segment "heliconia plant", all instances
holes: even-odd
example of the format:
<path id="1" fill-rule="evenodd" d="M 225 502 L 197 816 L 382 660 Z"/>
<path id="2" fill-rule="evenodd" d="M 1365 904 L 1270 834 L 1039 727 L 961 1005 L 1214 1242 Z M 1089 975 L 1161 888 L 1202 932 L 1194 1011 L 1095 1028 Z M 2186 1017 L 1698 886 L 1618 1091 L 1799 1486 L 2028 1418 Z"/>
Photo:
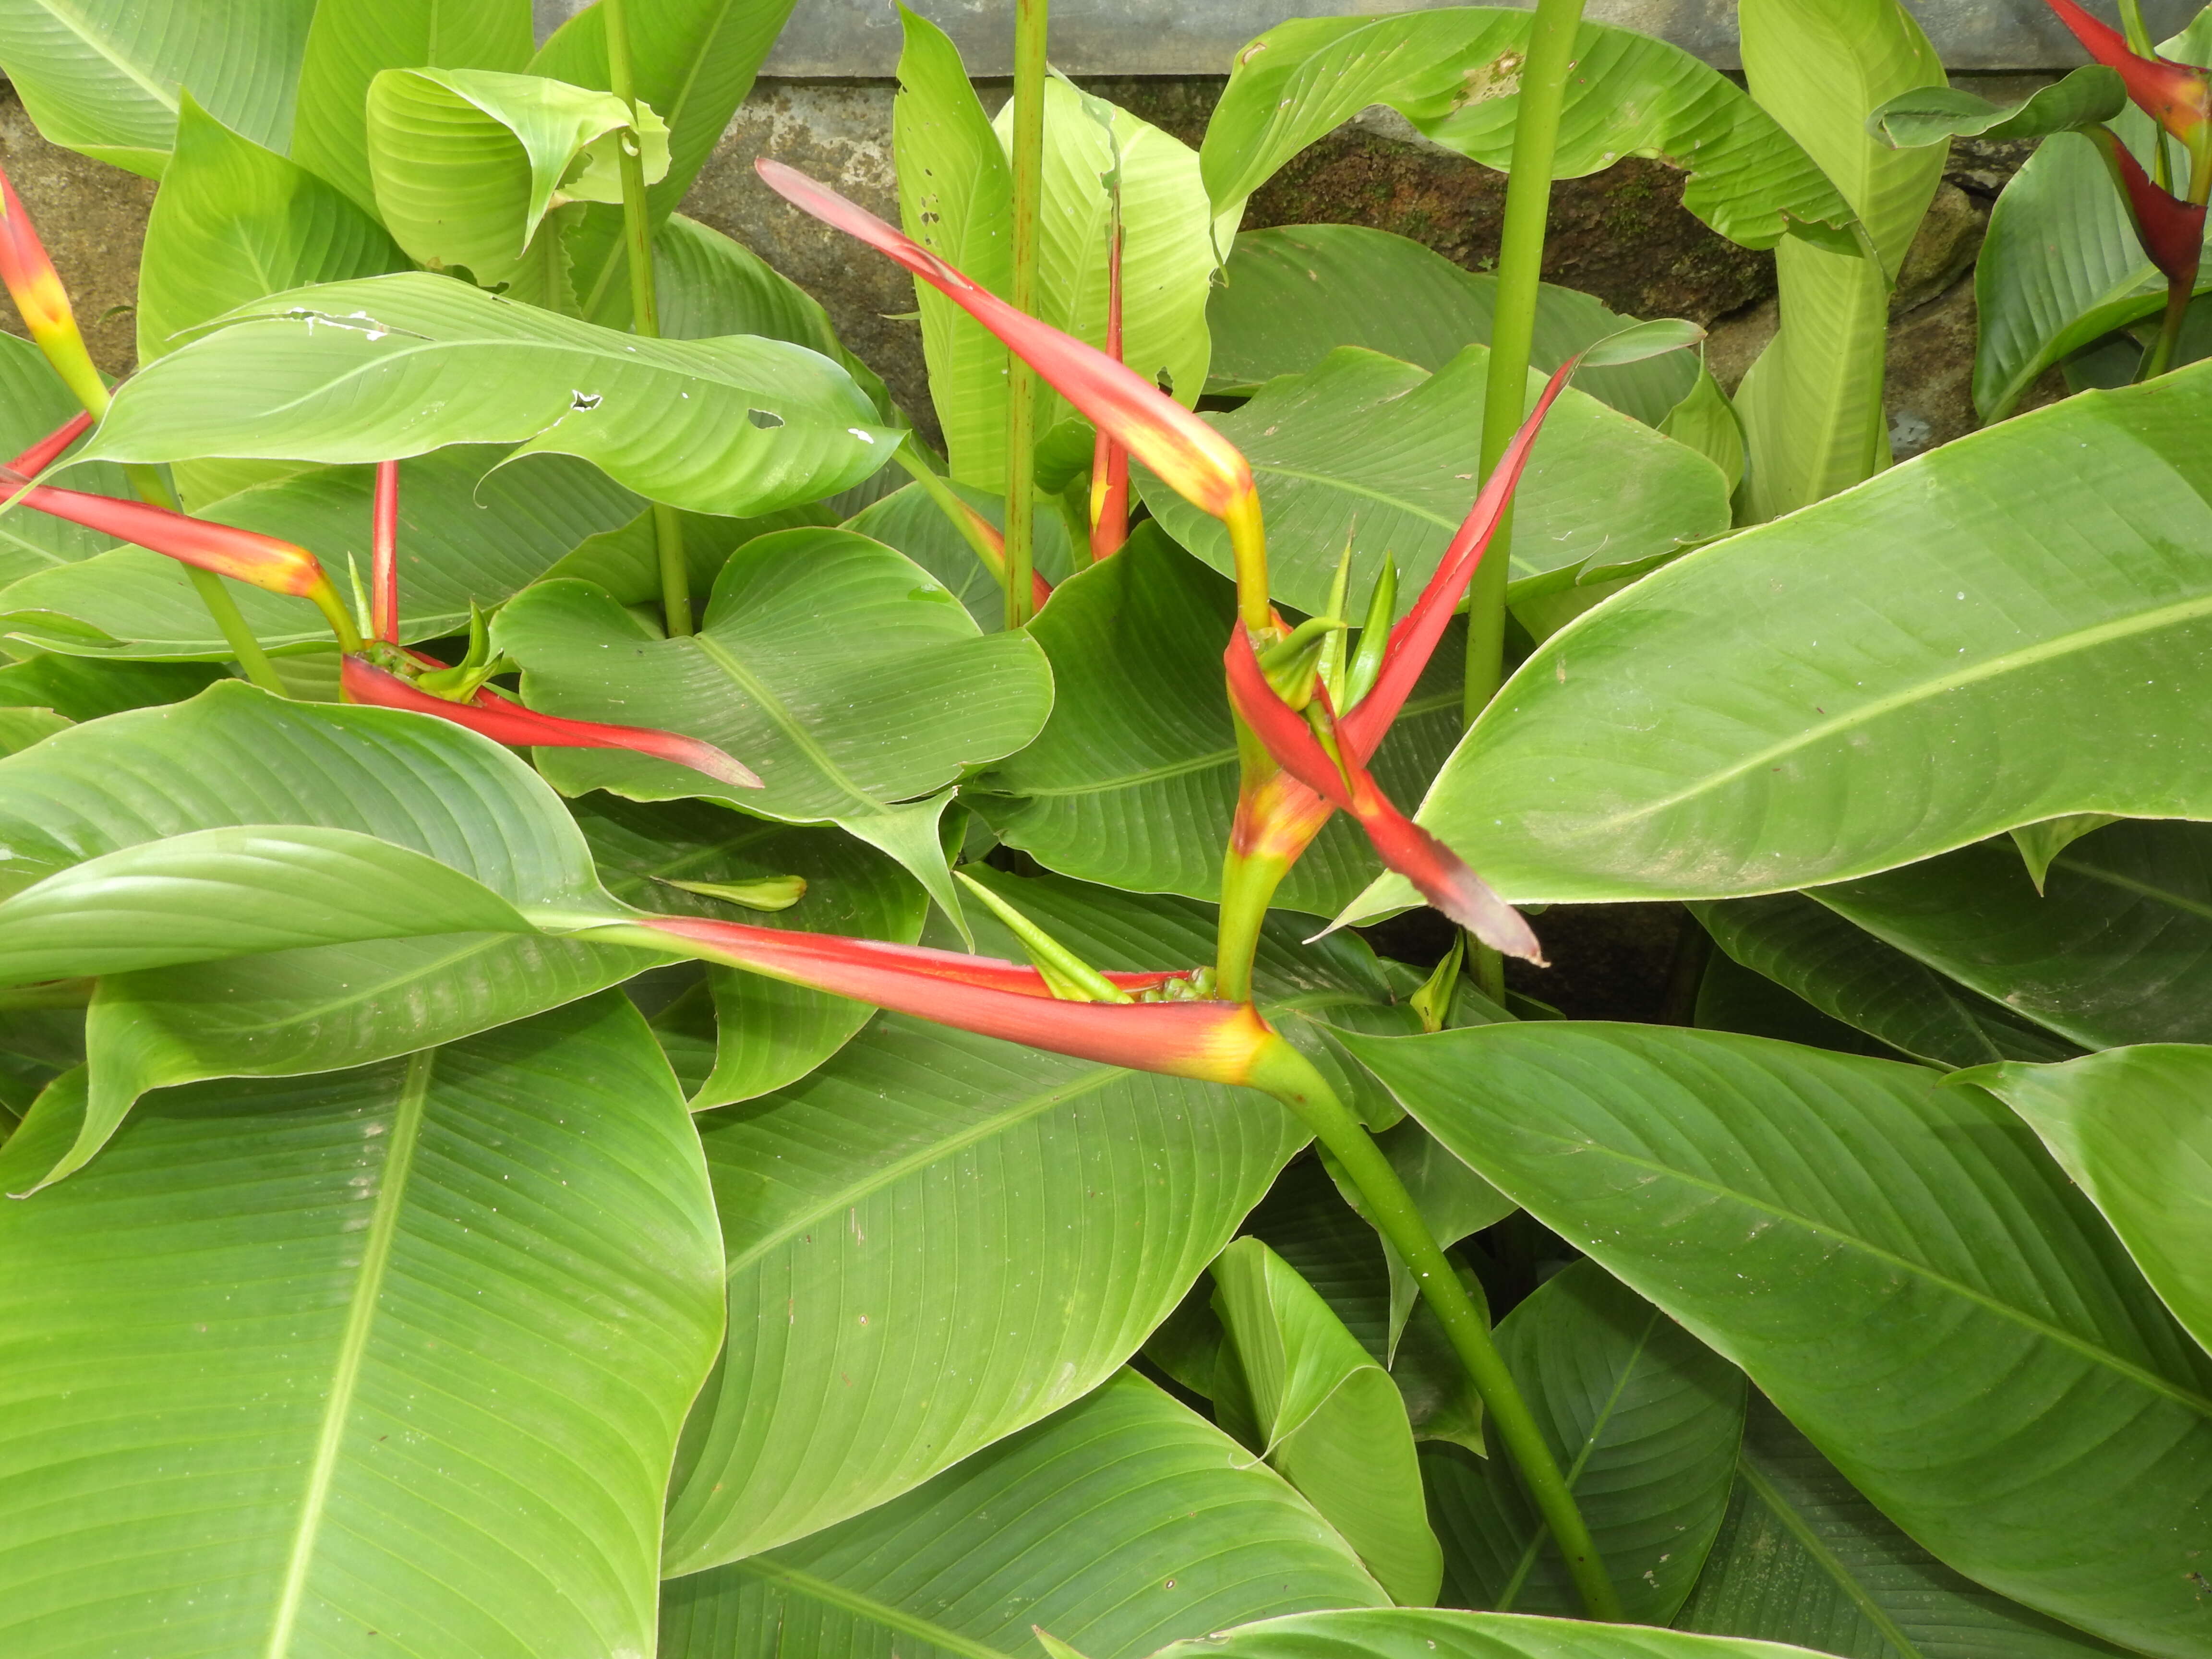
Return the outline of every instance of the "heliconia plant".
<path id="1" fill-rule="evenodd" d="M 1759 1659 L 1781 1653 L 2204 1659 L 2212 1633 L 2190 1555 L 2212 1488 L 2207 1143 L 2204 561 L 2212 377 L 2170 344 L 2155 385 L 2073 398 L 1885 471 L 1879 371 L 1892 283 L 1938 168 L 1906 150 L 1964 131 L 2103 144 L 2174 315 L 2201 282 L 2202 195 L 2141 132 L 2203 141 L 2204 77 L 2066 2 L 2053 3 L 2098 60 L 2005 111 L 1950 86 L 1902 0 L 1741 0 L 1746 88 L 1674 45 L 1584 18 L 1578 0 L 1294 19 L 1243 50 L 1198 148 L 1050 72 L 1044 0 L 1018 0 L 1013 97 L 995 123 L 945 32 L 903 8 L 893 152 L 902 228 L 773 158 L 757 178 L 914 277 L 929 404 L 903 408 L 808 295 L 680 205 L 712 159 L 786 9 L 596 0 L 537 46 L 523 0 L 430 11 L 319 0 L 286 38 L 150 0 L 125 16 L 0 17 L 0 67 L 48 138 L 159 179 L 137 297 L 138 366 L 110 385 L 13 185 L 0 180 L 0 270 L 31 339 L 1 339 L 0 1021 L 0 1655 L 842 1659 L 921 1646 L 973 1659 Z M 1782 331 L 1738 406 L 1680 320 L 1640 321 L 1540 281 L 1551 183 L 1630 155 L 1676 158 L 1688 211 L 1747 248 L 1780 247 Z M 1376 102 L 1510 182 L 1494 270 L 1352 225 L 1237 228 L 1243 202 L 1304 146 Z"/>

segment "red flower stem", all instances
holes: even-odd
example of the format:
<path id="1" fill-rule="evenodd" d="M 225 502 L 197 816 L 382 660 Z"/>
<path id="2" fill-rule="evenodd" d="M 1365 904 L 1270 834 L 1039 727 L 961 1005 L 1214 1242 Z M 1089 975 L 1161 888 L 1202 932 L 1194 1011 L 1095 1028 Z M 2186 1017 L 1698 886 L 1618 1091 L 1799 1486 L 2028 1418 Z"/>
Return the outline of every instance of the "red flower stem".
<path id="1" fill-rule="evenodd" d="M 398 643 L 398 589 L 396 554 L 399 501 L 399 467 L 396 459 L 379 464 L 373 509 L 371 599 L 373 637 L 391 645 Z"/>
<path id="2" fill-rule="evenodd" d="M 1094 563 L 1116 553 L 1127 539 L 1128 452 L 1102 428 L 1094 447 L 1091 545 L 1091 556 Z M 1118 172 L 1111 189 L 1108 257 L 1108 299 L 1106 354 L 1116 362 L 1124 362 L 1122 261 L 1124 240 Z"/>

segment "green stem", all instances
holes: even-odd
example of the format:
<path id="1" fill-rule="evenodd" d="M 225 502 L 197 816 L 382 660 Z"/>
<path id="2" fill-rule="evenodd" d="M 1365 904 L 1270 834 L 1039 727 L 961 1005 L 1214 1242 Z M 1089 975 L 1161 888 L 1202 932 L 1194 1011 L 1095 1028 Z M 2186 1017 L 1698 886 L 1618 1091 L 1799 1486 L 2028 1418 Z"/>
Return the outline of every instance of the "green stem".
<path id="1" fill-rule="evenodd" d="M 289 695 L 220 575 L 187 564 L 187 576 L 249 682 L 280 697 Z M 126 465 L 125 473 L 143 501 L 173 511 L 180 510 L 177 499 L 155 468 L 143 465 Z"/>
<path id="2" fill-rule="evenodd" d="M 1275 1096 L 1306 1125 L 1351 1177 L 1369 1214 L 1413 1273 L 1483 1400 L 1487 1417 L 1516 1466 L 1540 1514 L 1558 1544 L 1589 1618 L 1623 1622 L 1625 1611 L 1559 1463 L 1494 1344 L 1487 1321 L 1460 1281 L 1396 1172 L 1358 1119 L 1342 1104 L 1313 1066 L 1279 1038 L 1255 1069 L 1253 1084 Z"/>
<path id="3" fill-rule="evenodd" d="M 617 147 L 634 333 L 645 337 L 659 337 L 650 218 L 640 146 L 627 134 Z M 681 521 L 674 507 L 655 501 L 651 507 L 667 635 L 672 637 L 690 635 L 695 631 Z M 635 121 L 637 104 L 626 0 L 602 0 L 611 90 L 629 107 Z"/>
<path id="4" fill-rule="evenodd" d="M 916 444 L 909 436 L 894 453 L 894 459 L 924 490 L 971 548 L 985 568 L 1003 583 L 1006 559 L 1001 550 L 991 543 L 981 523 L 952 488 L 948 480 L 931 468 L 917 452 Z"/>
<path id="5" fill-rule="evenodd" d="M 1038 264 L 1048 0 L 1016 0 L 1012 137 L 1012 274 L 1009 300 L 1017 309 L 1035 315 L 1036 267 Z M 1009 353 L 1006 434 L 1006 620 L 1009 629 L 1023 626 L 1030 619 L 1034 548 L 1033 498 L 1036 378 L 1028 364 Z"/>
<path id="6" fill-rule="evenodd" d="M 2140 57 L 2150 58 L 2155 55 L 2155 49 L 2141 12 L 2140 0 L 2118 0 L 2123 32 L 2130 50 Z M 2161 190 L 2172 191 L 2172 161 L 2168 134 L 2161 128 L 2157 131 L 2154 169 L 2154 181 Z"/>

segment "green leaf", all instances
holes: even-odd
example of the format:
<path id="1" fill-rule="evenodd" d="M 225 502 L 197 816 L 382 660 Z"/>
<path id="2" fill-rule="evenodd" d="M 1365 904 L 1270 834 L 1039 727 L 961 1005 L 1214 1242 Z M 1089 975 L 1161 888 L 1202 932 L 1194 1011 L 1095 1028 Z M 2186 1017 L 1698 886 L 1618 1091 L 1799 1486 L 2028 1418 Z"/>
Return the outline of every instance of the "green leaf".
<path id="1" fill-rule="evenodd" d="M 2159 43 L 2156 49 L 2159 55 L 2181 64 L 2201 64 L 2212 52 L 2212 9 L 2200 11 L 2183 30 Z"/>
<path id="2" fill-rule="evenodd" d="M 2111 815 L 2097 813 L 2070 814 L 2013 829 L 2010 834 L 2039 894 L 2044 890 L 2051 861 L 2076 839 L 2119 820 Z"/>
<path id="3" fill-rule="evenodd" d="M 1721 470 L 1732 496 L 1741 486 L 1747 464 L 1743 426 L 1733 404 L 1710 372 L 1701 365 L 1691 388 L 1658 423 L 1662 433 L 1705 457 Z"/>
<path id="4" fill-rule="evenodd" d="M 1764 1641 L 1791 1643 L 1847 1659 L 2079 1659 L 2123 1651 L 2013 1603 L 1949 1570 L 1882 1516 L 1769 1402 L 1754 1394 L 1751 1399 L 1736 1484 L 1726 1519 L 1692 1596 L 1675 1621 L 1680 1628 Z"/>
<path id="5" fill-rule="evenodd" d="M 544 574 L 546 580 L 572 579 L 594 583 L 624 605 L 658 604 L 662 597 L 657 544 L 652 513 L 640 513 L 618 527 L 586 538 Z M 780 530 L 835 523 L 835 516 L 822 503 L 810 503 L 752 518 L 738 519 L 678 512 L 691 590 L 709 591 L 733 550 L 757 536 Z"/>
<path id="6" fill-rule="evenodd" d="M 1213 349 L 1208 390 L 1218 393 L 1249 393 L 1278 375 L 1307 374 L 1337 346 L 1358 346 L 1435 372 L 1470 343 L 1489 343 L 1495 300 L 1496 276 L 1467 270 L 1416 241 L 1361 226 L 1315 224 L 1246 231 L 1237 235 L 1224 275 L 1207 307 Z M 1695 360 L 1672 355 L 1637 364 L 1578 372 L 1577 387 L 1650 425 L 1658 425 L 1689 391 L 1695 379 Z M 1579 349 L 1619 331 L 1628 321 L 1589 295 L 1543 283 L 1539 289 L 1531 362 L 1547 374 Z"/>
<path id="7" fill-rule="evenodd" d="M 2212 1081 L 2212 1049 L 2190 1045 L 2155 1044 L 2114 1050 L 2057 1066 L 1997 1065 L 1962 1073 L 1954 1081 L 1985 1087 L 2020 1115 L 2108 1220 L 2150 1284 L 2202 1346 L 2212 1350 L 2212 1127 L 2203 1109 L 2208 1079 Z"/>
<path id="8" fill-rule="evenodd" d="M 859 841 L 836 830 L 798 829 L 745 817 L 704 801 L 645 805 L 595 793 L 575 807 L 610 891 L 642 910 L 771 923 L 781 928 L 914 943 L 927 912 L 925 894 L 894 862 Z M 876 1012 L 867 1005 L 731 969 L 708 968 L 716 1029 L 712 1066 L 692 1096 L 694 1110 L 752 1098 L 795 1082 L 825 1060 L 862 1028 Z M 767 919 L 667 884 L 672 880 L 740 881 L 788 872 L 806 879 L 807 893 L 792 908 Z"/>
<path id="9" fill-rule="evenodd" d="M 936 25 L 901 4 L 903 44 L 896 70 L 900 87 L 893 108 L 894 150 L 902 226 L 907 234 L 993 293 L 1006 295 L 1012 285 L 1011 166 L 951 41 Z M 995 479 L 1003 490 L 1006 349 L 986 330 L 927 283 L 914 284 L 931 393 L 953 477 L 979 485 Z"/>
<path id="10" fill-rule="evenodd" d="M 19 336 L 0 331 L 0 461 L 17 454 L 82 412 L 76 401 L 36 347 Z M 110 538 L 48 515 L 20 507 L 0 514 L 0 586 L 40 570 L 87 558 L 115 545 Z M 74 465 L 63 481 L 70 488 L 90 493 L 128 497 L 132 493 L 120 469 L 111 465 Z"/>
<path id="11" fill-rule="evenodd" d="M 1507 1614 L 1419 1609 L 1326 1613 L 1269 1620 L 1208 1638 L 1163 1649 L 1156 1659 L 1795 1659 L 1796 1650 L 1668 1631 Z"/>
<path id="12" fill-rule="evenodd" d="M 1895 1058 L 1900 1052 L 1843 1022 L 1784 985 L 1741 964 L 1724 951 L 1711 952 L 1699 977 L 1692 1023 L 1698 1029 L 1767 1037 L 1841 1053 Z"/>
<path id="13" fill-rule="evenodd" d="M 184 331 L 275 292 L 311 284 L 407 270 L 407 257 L 380 226 L 344 195 L 294 162 L 240 137 L 204 112 L 188 94 L 182 94 L 173 152 L 149 219 L 140 277 L 137 324 L 140 362 L 150 362 L 173 349 Z"/>
<path id="14" fill-rule="evenodd" d="M 220 122 L 252 142 L 281 153 L 286 149 L 293 123 L 295 85 L 317 0 L 238 0 L 222 6 L 149 6 L 137 0 L 0 0 L 0 66 L 47 141 L 148 176 L 160 177 L 172 147 L 182 87 Z"/>
<path id="15" fill-rule="evenodd" d="M 74 657 L 44 654 L 0 669 L 0 706 L 42 706 L 51 708 L 75 721 L 84 721 L 137 708 L 185 700 L 225 675 L 201 665 L 96 665 Z"/>
<path id="16" fill-rule="evenodd" d="M 1976 410 L 1986 423 L 2002 420 L 2049 368 L 2112 333 L 2159 313 L 2166 303 L 2166 282 L 2144 255 L 2125 204 L 2095 143 L 2077 134 L 2057 134 L 2043 143 L 1998 197 L 1975 271 L 1978 335 L 1973 386 Z M 2157 129 L 2139 112 L 2126 110 L 2111 125 L 2141 160 L 2155 149 Z M 2212 287 L 2212 268 L 2200 278 L 2200 290 Z"/>
<path id="17" fill-rule="evenodd" d="M 210 1085 L 159 1096 L 80 1180 L 0 1209 L 13 1396 L 1 1434 L 18 1478 L 0 1498 L 0 1531 L 14 1562 L 0 1633 L 11 1652 L 57 1652 L 92 1628 L 145 1659 L 226 1651 L 294 1653 L 347 1646 L 526 1659 L 552 1653 L 647 1653 L 653 1639 L 661 1492 L 684 1407 L 709 1366 L 719 1328 L 717 1239 L 698 1149 L 661 1059 L 635 1012 L 613 997 L 454 1047 L 305 1082 Z M 16 1187 L 69 1139 L 72 1085 L 50 1088 L 0 1160 L 0 1187 Z"/>
<path id="18" fill-rule="evenodd" d="M 997 632 L 1005 627 L 1004 587 L 921 484 L 910 483 L 872 503 L 845 521 L 845 528 L 898 550 L 954 595 L 984 633 Z M 1055 510 L 1041 505 L 1033 512 L 1033 568 L 1055 584 L 1066 580 L 1073 566 L 1066 523 Z M 1002 532 L 1005 522 L 1004 497 L 947 480 L 955 494 Z"/>
<path id="19" fill-rule="evenodd" d="M 983 635 L 953 598 L 902 554 L 848 531 L 805 528 L 755 538 L 731 556 L 693 637 L 659 640 L 604 593 L 580 582 L 543 583 L 507 605 L 495 623 L 495 643 L 523 667 L 525 699 L 546 713 L 679 730 L 715 743 L 756 770 L 765 787 L 739 791 L 712 784 L 689 769 L 613 750 L 556 750 L 541 756 L 546 776 L 569 795 L 600 787 L 641 801 L 703 795 L 784 823 L 837 823 L 896 856 L 934 890 L 951 886 L 934 837 L 943 790 L 970 767 L 1018 750 L 1039 730 L 1052 703 L 1052 680 L 1041 650 L 1023 633 Z"/>
<path id="20" fill-rule="evenodd" d="M 2072 1046 L 1999 1000 L 1977 994 L 1803 894 L 1785 894 L 1693 907 L 1698 919 L 1729 957 L 1793 993 L 1817 1009 L 1902 1053 L 1947 1068 L 1976 1066 L 2002 1059 L 2043 1060 L 2068 1058 Z"/>
<path id="21" fill-rule="evenodd" d="M 0 755 L 14 754 L 62 730 L 67 730 L 74 722 L 49 708 L 32 707 L 0 708 Z"/>
<path id="22" fill-rule="evenodd" d="M 367 105 L 368 158 L 379 216 L 410 258 L 435 270 L 463 266 L 483 286 L 517 282 L 531 245 L 556 199 L 620 202 L 617 148 L 630 134 L 648 183 L 665 176 L 669 166 L 667 129 L 647 102 L 635 112 L 615 94 L 530 75 L 473 69 L 393 68 L 380 71 L 369 85 Z"/>
<path id="23" fill-rule="evenodd" d="M 2085 1048 L 2137 1042 L 2212 1040 L 2212 1012 L 2206 1006 L 2206 975 L 2212 967 L 2212 828 L 2181 822 L 2130 822 L 2113 824 L 2059 854 L 2039 896 L 2008 843 L 1985 843 L 1878 878 L 1816 890 L 1813 896 L 1861 929 Z M 2046 1050 L 1989 1054 L 1978 1060 L 2049 1060 L 2066 1057 Z"/>
<path id="24" fill-rule="evenodd" d="M 2212 573 L 2175 553 L 2202 536 L 2212 477 L 2197 435 L 2212 410 L 2212 366 L 2193 366 L 2140 389 L 2083 395 L 1953 443 L 1838 498 L 1692 553 L 1590 612 L 1533 653 L 1448 763 L 1418 816 L 1512 902 L 1740 896 L 1839 881 L 1926 858 L 2012 827 L 2080 810 L 2148 817 L 2212 817 L 2194 757 Z M 1911 791 L 1896 787 L 1896 756 L 1942 756 Z M 1359 915 L 1404 904 L 1411 890 L 1392 884 L 1362 897 Z"/>
<path id="25" fill-rule="evenodd" d="M 639 494 L 700 511 L 738 515 L 768 512 L 848 488 L 887 461 L 896 439 L 850 378 L 817 355 L 784 343 L 746 337 L 704 342 L 641 340 L 426 273 L 404 273 L 274 295 L 131 378 L 86 452 L 96 458 L 148 461 L 224 455 L 357 464 L 419 453 L 455 443 L 520 442 L 517 455 L 559 452 L 584 457 Z"/>
<path id="26" fill-rule="evenodd" d="M 1795 240 L 1777 248 L 1781 326 L 1735 394 L 1749 452 L 1743 507 L 1751 520 L 1771 519 L 1848 488 L 1889 465 L 1887 427 L 1881 397 L 1891 284 L 1942 178 L 1944 151 L 1898 151 L 1876 143 L 1866 129 L 1873 110 L 1912 88 L 1945 86 L 1944 71 L 1931 45 L 1901 0 L 1747 0 L 1740 9 L 1745 69 L 1751 93 L 1804 148 L 1859 215 L 1865 252 L 1839 252 Z"/>
<path id="27" fill-rule="evenodd" d="M 533 924 L 491 890 L 423 854 L 350 830 L 298 826 L 246 826 L 211 829 L 126 847 L 58 872 L 0 902 L 0 985 L 112 974 L 185 963 L 386 938 L 455 932 L 531 932 Z"/>
<path id="28" fill-rule="evenodd" d="M 523 0 L 318 0 L 299 76 L 299 110 L 292 146 L 295 159 L 337 188 L 363 210 L 374 211 L 375 199 L 369 164 L 366 103 L 371 84 L 380 70 L 427 66 L 507 71 L 523 70 L 532 52 L 531 7 Z"/>
<path id="29" fill-rule="evenodd" d="M 1954 137 L 1973 137 L 1993 142 L 2033 138 L 2109 122 L 2128 106 L 2127 88 L 2117 70 L 2101 64 L 2077 67 L 2054 84 L 2040 88 L 2025 100 L 2001 106 L 1966 90 L 1933 84 L 1901 94 L 1878 107 L 1866 121 L 1870 136 L 1894 149 L 1918 148 L 1942 143 Z"/>
<path id="30" fill-rule="evenodd" d="M 1694 1585 L 1726 1510 L 1743 1425 L 1746 1388 L 1742 1374 L 1593 1262 L 1583 1259 L 1549 1279 L 1498 1323 L 1496 1342 L 1567 1478 L 1630 1621 L 1666 1623 Z M 1437 1449 L 1422 1460 L 1444 1553 L 1447 1594 L 1455 1604 L 1572 1616 L 1581 1604 L 1559 1556 L 1510 1462 L 1500 1455 L 1480 1461 L 1452 1449 Z"/>
<path id="31" fill-rule="evenodd" d="M 1550 1227 L 1736 1363 L 1890 1518 L 1958 1571 L 2029 1606 L 2145 1653 L 2179 1659 L 2199 1651 L 2212 1613 L 2186 1577 L 2212 1490 L 2212 1361 L 2175 1326 L 2102 1220 L 2020 1122 L 1980 1090 L 1949 1087 L 1925 1069 L 1711 1032 L 1546 1021 L 1349 1044 L 1439 1139 Z"/>
<path id="32" fill-rule="evenodd" d="M 1296 1609 L 1388 1604 L 1349 1549 L 1295 1493 L 1212 1426 L 1132 1373 L 1123 1370 L 1081 1401 L 976 1454 L 900 1498 L 793 1545 L 668 1583 L 663 1593 L 661 1659 L 716 1659 L 799 1644 L 819 1659 L 860 1659 L 884 1645 L 982 1659 L 1030 1659 L 1034 1630 L 1050 1629 L 1095 1659 L 1139 1659 L 1166 1642 Z"/>
<path id="33" fill-rule="evenodd" d="M 884 1015 L 819 1070 L 778 1094 L 700 1117 L 730 1260 L 731 1349 L 688 1426 L 671 1501 L 667 1571 L 679 1574 L 755 1553 L 872 1508 L 1093 1389 L 1126 1359 L 1184 1295 L 1304 1138 L 1283 1109 L 1257 1094 L 1078 1061 Z"/>
<path id="34" fill-rule="evenodd" d="M 1205 181 L 1218 210 L 1239 205 L 1285 161 L 1371 103 L 1394 106 L 1428 137 L 1491 167 L 1509 167 L 1529 14 L 1515 9 L 1463 7 L 1382 15 L 1297 19 L 1273 28 L 1241 49 L 1202 149 Z M 1632 154 L 1688 167 L 1683 205 L 1720 234 L 1749 247 L 1771 247 L 1787 231 L 1847 247 L 1853 212 L 1797 143 L 1728 79 L 1680 48 L 1628 30 L 1584 22 L 1577 35 L 1553 176 L 1583 177 Z"/>
<path id="35" fill-rule="evenodd" d="M 1121 889 L 1218 898 L 1222 852 L 1234 815 L 1237 773 L 1234 732 L 1222 688 L 1221 652 L 1234 620 L 1232 588 L 1154 530 L 1140 526 L 1121 553 L 1065 582 L 1029 629 L 1049 659 L 1056 690 L 1052 714 L 1033 744 L 988 769 L 967 794 L 1005 841 L 1061 873 Z M 1386 791 L 1401 801 L 1416 798 L 1458 737 L 1463 644 L 1450 633 L 1378 752 L 1373 769 Z M 1274 902 L 1282 908 L 1327 915 L 1376 869 L 1370 846 L 1353 823 L 1329 823 L 1279 889 Z"/>
<path id="36" fill-rule="evenodd" d="M 1214 1262 L 1215 1308 L 1230 1337 L 1224 1358 L 1233 1358 L 1254 1414 L 1255 1437 L 1271 1464 L 1345 1537 L 1392 1598 L 1401 1604 L 1426 1605 L 1434 1601 L 1443 1567 L 1439 1547 L 1429 1525 L 1412 1431 L 1397 1386 L 1302 1278 L 1261 1241 L 1249 1237 L 1232 1243 Z"/>
<path id="37" fill-rule="evenodd" d="M 1433 374 L 1360 349 L 1337 349 L 1306 375 L 1272 382 L 1236 412 L 1208 417 L 1249 459 L 1267 522 L 1271 591 L 1277 600 L 1310 615 L 1323 613 L 1346 540 L 1354 547 L 1350 592 L 1364 595 L 1389 553 L 1399 562 L 1403 605 L 1411 605 L 1463 520 L 1480 485 L 1464 436 L 1479 424 L 1490 353 L 1480 345 L 1468 347 Z M 1725 532 L 1730 524 L 1723 477 L 1708 460 L 1571 388 L 1554 405 L 1516 496 L 1512 599 L 1526 599 L 1583 582 L 1636 573 L 1674 556 L 1684 545 Z M 1169 533 L 1218 571 L 1234 570 L 1226 530 L 1139 468 L 1143 501 Z M 1531 375 L 1532 398 L 1544 377 Z"/>

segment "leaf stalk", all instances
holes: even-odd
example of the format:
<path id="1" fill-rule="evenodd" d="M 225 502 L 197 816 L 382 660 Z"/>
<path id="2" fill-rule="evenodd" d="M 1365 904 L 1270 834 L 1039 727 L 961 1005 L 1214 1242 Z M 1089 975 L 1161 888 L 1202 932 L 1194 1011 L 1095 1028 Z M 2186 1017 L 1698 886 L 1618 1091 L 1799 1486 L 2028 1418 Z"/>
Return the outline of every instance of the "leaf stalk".
<path id="1" fill-rule="evenodd" d="M 1010 301 L 1018 311 L 1034 316 L 1038 261 L 1048 11 L 1048 0 L 1016 0 L 1012 146 L 1012 269 Z M 1033 614 L 1030 589 L 1034 560 L 1034 456 L 1036 375 L 1024 358 L 1009 351 L 1005 469 L 1007 509 L 1005 543 L 1006 624 L 1009 629 L 1024 626 Z"/>

